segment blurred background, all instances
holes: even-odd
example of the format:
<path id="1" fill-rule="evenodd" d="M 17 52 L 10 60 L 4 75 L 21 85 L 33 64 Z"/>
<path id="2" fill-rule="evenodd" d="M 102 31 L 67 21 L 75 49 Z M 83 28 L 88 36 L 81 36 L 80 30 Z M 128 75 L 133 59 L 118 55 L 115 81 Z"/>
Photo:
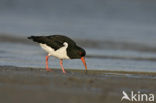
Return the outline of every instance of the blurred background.
<path id="1" fill-rule="evenodd" d="M 89 70 L 90 69 L 111 70 L 134 71 L 156 72 L 156 0 L 89 0 L 0 0 L 0 65 L 7 65 L 25 67 L 44 67 L 45 63 L 45 57 L 46 53 L 42 50 L 41 50 L 39 46 L 27 39 L 28 36 L 33 35 L 45 35 L 60 34 L 68 36 L 73 39 L 77 41 L 79 45 L 83 46 L 87 52 L 87 57 L 86 57 Z M 69 61 L 64 62 L 65 68 L 84 69 L 82 64 L 79 60 Z M 55 58 L 51 58 L 50 67 L 58 67 L 59 63 Z"/>

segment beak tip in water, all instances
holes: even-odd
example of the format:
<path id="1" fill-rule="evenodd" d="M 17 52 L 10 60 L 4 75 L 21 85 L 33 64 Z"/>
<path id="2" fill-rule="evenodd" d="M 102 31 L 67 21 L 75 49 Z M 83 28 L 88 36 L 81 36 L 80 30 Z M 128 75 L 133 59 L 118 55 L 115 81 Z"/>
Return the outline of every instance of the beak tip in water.
<path id="1" fill-rule="evenodd" d="M 81 59 L 85 67 L 86 72 L 87 71 L 87 67 L 86 62 L 84 57 L 81 57 Z"/>

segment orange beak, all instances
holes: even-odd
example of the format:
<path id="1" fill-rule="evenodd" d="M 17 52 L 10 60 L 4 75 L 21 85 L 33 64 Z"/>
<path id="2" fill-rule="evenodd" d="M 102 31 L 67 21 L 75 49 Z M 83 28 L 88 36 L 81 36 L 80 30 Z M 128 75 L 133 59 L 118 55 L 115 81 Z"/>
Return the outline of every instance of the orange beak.
<path id="1" fill-rule="evenodd" d="M 85 60 L 84 56 L 83 58 L 82 56 L 81 59 L 85 67 L 86 72 L 87 70 L 87 66 Z"/>

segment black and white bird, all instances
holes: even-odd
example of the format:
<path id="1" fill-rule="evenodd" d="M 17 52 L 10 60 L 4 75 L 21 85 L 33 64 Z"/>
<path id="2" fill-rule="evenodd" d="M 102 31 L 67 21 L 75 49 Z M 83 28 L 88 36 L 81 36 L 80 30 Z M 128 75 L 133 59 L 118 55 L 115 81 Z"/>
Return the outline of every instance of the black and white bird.
<path id="1" fill-rule="evenodd" d="M 46 69 L 47 71 L 51 71 L 52 70 L 48 68 L 48 60 L 49 56 L 53 56 L 59 58 L 60 60 L 60 65 L 62 69 L 63 73 L 66 73 L 63 66 L 63 59 L 81 59 L 85 67 L 86 72 L 87 70 L 87 66 L 85 61 L 85 57 L 86 53 L 84 49 L 80 47 L 71 39 L 66 36 L 60 35 L 52 35 L 48 36 L 32 36 L 28 37 L 28 39 L 32 39 L 35 42 L 39 43 L 42 48 L 43 49 L 49 54 L 46 57 Z"/>

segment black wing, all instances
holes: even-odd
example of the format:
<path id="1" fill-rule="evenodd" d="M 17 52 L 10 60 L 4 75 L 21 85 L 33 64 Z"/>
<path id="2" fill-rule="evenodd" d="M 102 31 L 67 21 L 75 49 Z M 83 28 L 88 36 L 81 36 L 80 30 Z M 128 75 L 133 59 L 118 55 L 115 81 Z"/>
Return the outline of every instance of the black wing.
<path id="1" fill-rule="evenodd" d="M 71 39 L 65 36 L 59 35 L 53 35 L 51 36 L 32 36 L 27 38 L 30 39 L 31 39 L 36 42 L 48 45 L 49 46 L 56 50 L 64 46 L 63 43 L 66 42 L 67 42 L 69 47 L 69 45 L 72 46 L 76 45 L 76 43 Z"/>

